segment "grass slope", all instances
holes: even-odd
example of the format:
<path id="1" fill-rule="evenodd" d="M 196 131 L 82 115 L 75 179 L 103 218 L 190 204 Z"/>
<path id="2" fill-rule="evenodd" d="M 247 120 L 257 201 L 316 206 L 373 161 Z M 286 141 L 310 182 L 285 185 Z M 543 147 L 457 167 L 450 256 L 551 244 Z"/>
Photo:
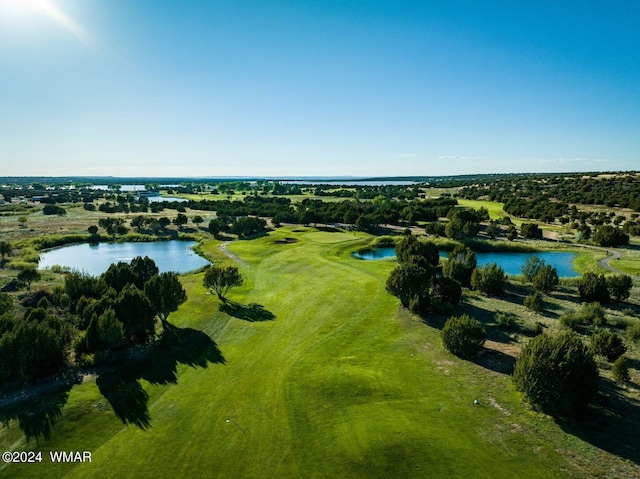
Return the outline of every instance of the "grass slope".
<path id="1" fill-rule="evenodd" d="M 25 445 L 14 425 L 0 432 L 0 442 L 5 450 L 35 449 L 46 452 L 43 464 L 10 465 L 0 471 L 2 477 L 100 478 L 157 477 L 220 478 L 435 477 L 494 478 L 611 477 L 612 456 L 563 431 L 549 418 L 532 413 L 523 406 L 508 377 L 449 355 L 440 344 L 439 331 L 416 320 L 398 307 L 398 301 L 385 292 L 384 283 L 394 263 L 352 260 L 349 252 L 368 241 L 361 234 L 320 232 L 310 228 L 283 228 L 263 238 L 230 244 L 228 249 L 248 263 L 242 271 L 246 283 L 228 296 L 242 305 L 257 303 L 276 316 L 274 320 L 249 322 L 218 311 L 219 301 L 201 287 L 202 273 L 182 277 L 190 300 L 169 318 L 174 325 L 202 330 L 217 343 L 226 364 L 208 364 L 206 368 L 179 365 L 176 384 L 156 385 L 140 380 L 149 395 L 150 429 L 121 424 L 91 378 L 73 389 L 50 441 Z M 92 450 L 93 463 L 50 465 L 47 450 Z M 209 255 L 220 257 L 215 240 L 201 246 Z M 278 244 L 285 237 L 298 239 L 296 243 Z"/>

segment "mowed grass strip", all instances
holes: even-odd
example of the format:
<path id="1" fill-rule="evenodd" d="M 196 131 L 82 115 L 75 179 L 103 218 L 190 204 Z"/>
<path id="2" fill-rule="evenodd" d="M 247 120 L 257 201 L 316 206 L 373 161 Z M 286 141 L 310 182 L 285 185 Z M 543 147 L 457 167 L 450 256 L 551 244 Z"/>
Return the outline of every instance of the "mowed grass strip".
<path id="1" fill-rule="evenodd" d="M 244 305 L 257 303 L 276 316 L 274 320 L 250 322 L 218 312 L 219 301 L 201 286 L 202 273 L 182 277 L 190 300 L 169 318 L 172 324 L 204 331 L 218 345 L 226 364 L 208 364 L 206 368 L 179 365 L 176 384 L 153 386 L 140 381 L 149 394 L 150 429 L 121 425 L 91 380 L 73 390 L 51 441 L 38 449 L 93 451 L 93 463 L 57 468 L 49 463 L 6 468 L 7 477 L 125 478 L 132 477 L 282 478 L 483 477 L 606 477 L 612 457 L 575 437 L 565 434 L 552 420 L 526 410 L 508 377 L 449 355 L 440 344 L 439 331 L 423 324 L 398 307 L 398 301 L 385 292 L 384 283 L 394 263 L 354 260 L 348 253 L 363 244 L 362 234 L 318 232 L 311 228 L 300 229 L 282 228 L 258 240 L 231 243 L 227 248 L 247 262 L 244 285 L 231 292 L 228 298 Z M 283 238 L 296 238 L 295 243 L 277 243 Z M 214 243 L 202 246 L 206 251 L 215 247 Z"/>

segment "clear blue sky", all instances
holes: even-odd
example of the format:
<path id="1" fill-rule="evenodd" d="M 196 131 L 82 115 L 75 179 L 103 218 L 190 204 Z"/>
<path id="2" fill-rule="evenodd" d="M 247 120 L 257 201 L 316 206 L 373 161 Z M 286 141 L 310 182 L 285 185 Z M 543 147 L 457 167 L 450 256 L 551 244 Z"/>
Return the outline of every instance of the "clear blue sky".
<path id="1" fill-rule="evenodd" d="M 554 172 L 640 169 L 640 3 L 636 1 L 429 1 L 185 0 L 0 0 L 0 175 L 229 176 L 325 176 L 440 175 L 491 172 Z"/>

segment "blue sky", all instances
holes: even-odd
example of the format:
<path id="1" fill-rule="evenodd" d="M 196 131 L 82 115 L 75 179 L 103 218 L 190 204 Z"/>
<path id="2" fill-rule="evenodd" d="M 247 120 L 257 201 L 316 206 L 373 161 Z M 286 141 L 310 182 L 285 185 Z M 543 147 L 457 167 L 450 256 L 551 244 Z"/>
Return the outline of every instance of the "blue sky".
<path id="1" fill-rule="evenodd" d="M 640 169 L 640 4 L 636 1 L 402 1 L 299 1 L 31 0 L 0 0 L 0 175 L 223 176 L 389 176 L 519 172 L 559 172 Z"/>

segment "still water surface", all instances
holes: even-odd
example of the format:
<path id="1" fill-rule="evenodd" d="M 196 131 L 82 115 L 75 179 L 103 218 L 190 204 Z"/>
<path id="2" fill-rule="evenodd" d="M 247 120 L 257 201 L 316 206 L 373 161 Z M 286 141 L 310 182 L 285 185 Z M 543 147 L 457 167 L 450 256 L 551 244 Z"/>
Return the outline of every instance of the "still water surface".
<path id="1" fill-rule="evenodd" d="M 184 273 L 195 270 L 210 263 L 191 249 L 197 242 L 174 240 L 170 241 L 148 242 L 82 244 L 67 246 L 55 249 L 42 254 L 39 265 L 39 269 L 47 269 L 54 265 L 66 266 L 72 269 L 82 270 L 92 275 L 99 275 L 106 271 L 111 264 L 122 261 L 129 262 L 136 256 L 148 256 L 154 260 L 161 272 L 172 271 L 178 273 Z"/>
<path id="2" fill-rule="evenodd" d="M 486 253 L 478 252 L 476 256 L 478 266 L 482 266 L 496 262 L 507 274 L 517 275 L 522 274 L 521 268 L 529 257 L 536 256 L 557 269 L 558 276 L 563 277 L 576 277 L 581 275 L 574 268 L 573 263 L 577 256 L 577 253 L 569 252 L 492 252 Z M 374 248 L 359 252 L 353 254 L 355 257 L 366 260 L 370 260 L 390 258 L 395 258 L 395 250 L 391 247 Z M 447 253 L 440 252 L 441 258 L 447 258 Z"/>

